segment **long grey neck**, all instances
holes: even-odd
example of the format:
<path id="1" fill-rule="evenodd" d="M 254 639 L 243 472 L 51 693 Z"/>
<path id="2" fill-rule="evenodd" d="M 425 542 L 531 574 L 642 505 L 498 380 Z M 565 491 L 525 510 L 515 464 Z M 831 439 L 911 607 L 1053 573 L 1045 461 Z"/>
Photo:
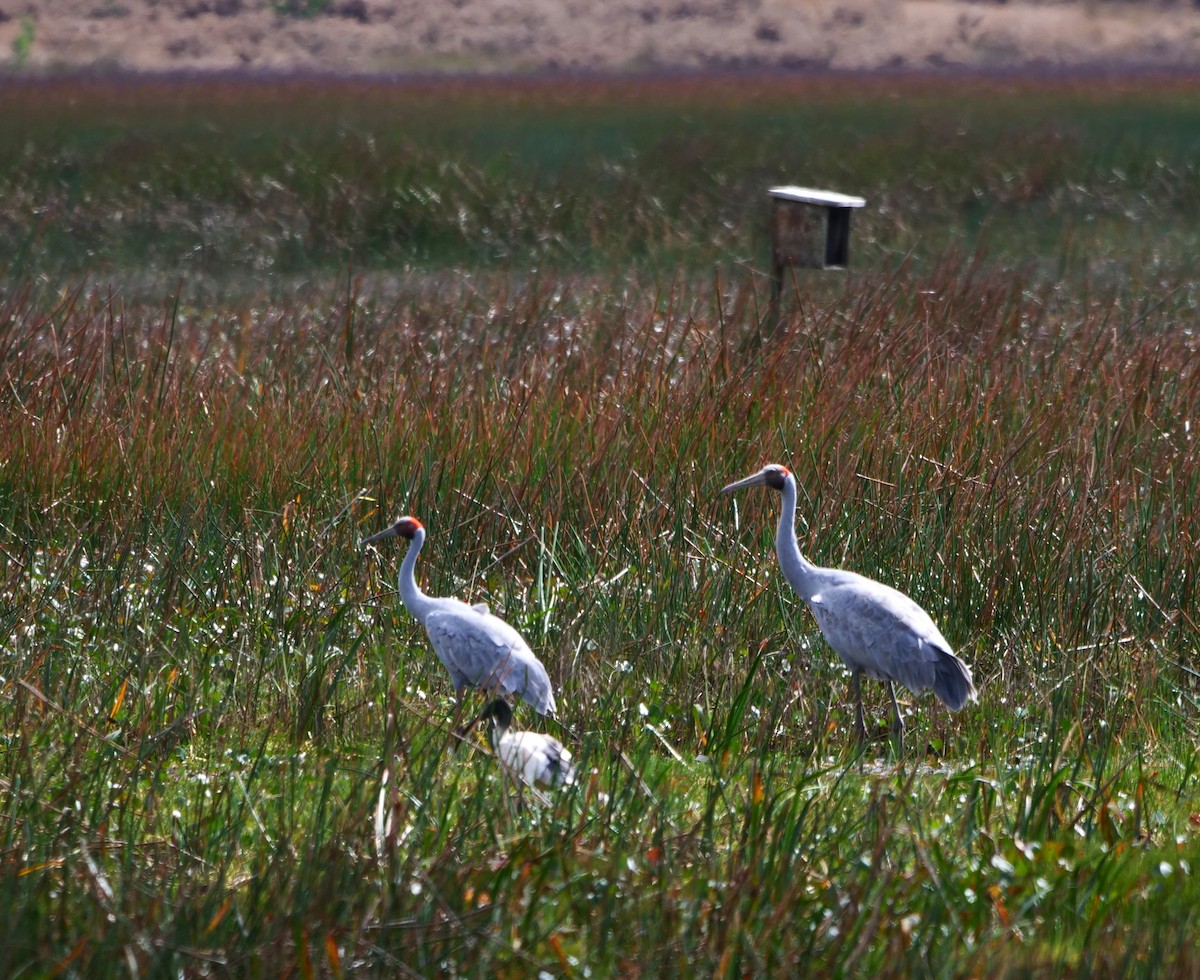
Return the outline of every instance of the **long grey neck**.
<path id="1" fill-rule="evenodd" d="M 418 529 L 412 539 L 400 568 L 398 585 L 401 598 L 407 610 L 420 622 L 424 625 L 426 617 L 435 607 L 435 600 L 428 596 L 418 587 L 415 577 L 415 568 L 418 556 L 425 539 L 425 529 Z"/>
<path id="2" fill-rule="evenodd" d="M 789 476 L 782 489 L 783 505 L 777 529 L 776 547 L 778 560 L 784 577 L 806 603 L 818 590 L 816 567 L 802 555 L 795 530 L 797 491 L 794 479 Z"/>

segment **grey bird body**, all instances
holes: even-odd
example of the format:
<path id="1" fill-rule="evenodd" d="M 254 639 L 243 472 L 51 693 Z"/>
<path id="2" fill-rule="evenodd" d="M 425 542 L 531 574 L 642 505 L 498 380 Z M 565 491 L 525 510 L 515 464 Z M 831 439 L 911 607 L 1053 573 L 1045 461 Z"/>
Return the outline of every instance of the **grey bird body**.
<path id="1" fill-rule="evenodd" d="M 556 707 L 552 686 L 547 671 L 520 634 L 510 625 L 490 612 L 486 604 L 469 605 L 454 597 L 430 597 L 418 587 L 415 578 L 416 560 L 425 539 L 425 528 L 415 517 L 402 517 L 388 528 L 362 541 L 364 545 L 395 536 L 407 538 L 411 542 L 399 571 L 399 591 L 405 607 L 425 628 L 435 652 L 448 672 L 460 698 L 466 688 L 473 687 L 520 697 L 541 714 L 554 714 Z"/>
<path id="2" fill-rule="evenodd" d="M 892 685 L 899 682 L 914 694 L 930 690 L 952 710 L 957 711 L 978 697 L 969 667 L 957 656 L 929 615 L 912 598 L 884 584 L 851 571 L 820 567 L 808 561 L 801 552 L 794 532 L 796 488 L 794 476 L 784 467 L 770 464 L 752 476 L 725 487 L 723 493 L 761 484 L 781 492 L 784 501 L 776 536 L 777 555 L 784 577 L 810 609 L 829 645 L 852 673 L 857 705 L 857 728 L 860 737 L 866 737 L 861 698 L 861 675 L 888 682 L 894 712 L 893 731 L 899 736 L 904 728 Z"/>

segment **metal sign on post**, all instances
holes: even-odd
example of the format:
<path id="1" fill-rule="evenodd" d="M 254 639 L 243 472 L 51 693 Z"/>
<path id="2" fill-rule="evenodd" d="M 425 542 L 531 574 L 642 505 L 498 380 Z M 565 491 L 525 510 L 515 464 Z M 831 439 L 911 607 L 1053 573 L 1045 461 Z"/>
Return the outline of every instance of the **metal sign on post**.
<path id="1" fill-rule="evenodd" d="M 836 269 L 847 267 L 849 254 L 850 215 L 853 209 L 864 207 L 865 198 L 828 191 L 790 185 L 770 188 L 768 194 L 772 201 L 772 247 L 773 281 L 771 308 L 772 330 L 777 322 L 784 270 L 790 268 Z"/>

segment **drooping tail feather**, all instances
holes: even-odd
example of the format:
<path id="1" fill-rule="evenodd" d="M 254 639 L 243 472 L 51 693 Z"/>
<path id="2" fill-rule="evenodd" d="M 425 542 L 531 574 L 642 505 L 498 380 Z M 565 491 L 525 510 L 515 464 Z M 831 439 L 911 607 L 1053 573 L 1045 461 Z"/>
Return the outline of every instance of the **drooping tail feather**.
<path id="1" fill-rule="evenodd" d="M 967 702 L 977 700 L 978 693 L 973 683 L 972 675 L 968 666 L 955 655 L 943 651 L 936 665 L 936 673 L 933 689 L 937 697 L 953 711 L 958 711 L 964 707 Z"/>

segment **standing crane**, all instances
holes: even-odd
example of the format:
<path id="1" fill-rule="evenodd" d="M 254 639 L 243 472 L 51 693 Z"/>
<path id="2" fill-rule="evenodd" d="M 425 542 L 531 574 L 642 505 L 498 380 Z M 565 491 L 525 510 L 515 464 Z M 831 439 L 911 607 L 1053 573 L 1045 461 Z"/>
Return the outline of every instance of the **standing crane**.
<path id="1" fill-rule="evenodd" d="M 415 581 L 415 565 L 426 536 L 423 524 L 415 517 L 405 515 L 387 528 L 361 541 L 361 547 L 395 536 L 411 541 L 399 571 L 399 590 L 404 606 L 425 628 L 435 652 L 449 673 L 460 701 L 466 688 L 471 687 L 518 696 L 540 713 L 554 715 L 556 707 L 552 686 L 546 670 L 520 634 L 511 626 L 490 612 L 486 604 L 469 605 L 454 597 L 430 597 L 421 590 Z"/>
<path id="2" fill-rule="evenodd" d="M 548 735 L 527 731 L 510 731 L 513 710 L 504 698 L 497 698 L 486 707 L 481 717 L 490 719 L 492 749 L 502 765 L 532 787 L 539 783 L 551 786 L 569 785 L 575 781 L 575 771 L 571 754 L 559 740 Z"/>
<path id="3" fill-rule="evenodd" d="M 800 551 L 794 528 L 797 494 L 795 478 L 787 467 L 771 464 L 751 476 L 722 488 L 724 493 L 761 485 L 782 493 L 783 504 L 776 535 L 777 556 L 784 577 L 809 608 L 829 644 L 851 672 L 857 709 L 856 728 L 860 741 L 866 739 L 861 690 L 861 675 L 887 682 L 893 710 L 892 731 L 901 745 L 904 727 L 892 684 L 899 682 L 915 694 L 930 690 L 954 712 L 978 697 L 969 667 L 956 655 L 928 614 L 910 597 L 887 585 L 850 571 L 820 567 L 808 561 Z"/>

